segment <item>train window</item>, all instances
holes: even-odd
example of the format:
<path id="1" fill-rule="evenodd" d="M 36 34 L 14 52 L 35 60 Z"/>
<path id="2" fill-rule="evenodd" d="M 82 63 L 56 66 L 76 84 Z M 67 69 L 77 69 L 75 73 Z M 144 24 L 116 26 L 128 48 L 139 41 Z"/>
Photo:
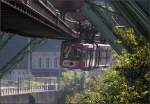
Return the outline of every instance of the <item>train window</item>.
<path id="1" fill-rule="evenodd" d="M 88 52 L 89 54 L 88 50 L 85 54 L 85 67 L 88 67 L 89 60 L 89 56 Z"/>
<path id="2" fill-rule="evenodd" d="M 109 47 L 107 51 L 106 63 L 108 66 L 111 62 L 110 63 L 111 60 L 111 49 Z"/>
<path id="3" fill-rule="evenodd" d="M 97 45 L 96 49 L 95 62 L 95 67 L 97 68 L 99 65 L 100 53 L 100 47 L 98 46 Z"/>
<path id="4" fill-rule="evenodd" d="M 81 50 L 77 48 L 73 47 L 65 47 L 64 52 L 64 59 L 66 59 L 77 60 L 81 58 Z"/>

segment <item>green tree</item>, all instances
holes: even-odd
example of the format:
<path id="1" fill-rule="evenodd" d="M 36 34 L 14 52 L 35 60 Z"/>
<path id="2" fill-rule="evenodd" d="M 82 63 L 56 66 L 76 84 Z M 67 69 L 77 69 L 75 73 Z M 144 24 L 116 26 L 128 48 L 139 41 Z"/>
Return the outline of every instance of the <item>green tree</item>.
<path id="1" fill-rule="evenodd" d="M 129 53 L 125 51 L 120 55 L 116 58 L 117 60 L 111 69 L 111 70 L 106 71 L 105 74 L 96 78 L 100 81 L 96 85 L 92 85 L 96 88 L 93 90 L 86 90 L 86 89 L 81 93 L 74 94 L 73 96 L 68 96 L 67 99 L 67 103 L 70 104 L 74 103 L 81 104 L 109 104 L 138 104 L 149 103 L 150 95 L 150 46 L 142 37 L 140 38 L 136 38 L 134 32 L 132 28 L 128 28 L 130 29 L 125 29 L 121 30 L 119 29 L 115 30 L 116 33 L 122 37 L 121 44 L 124 44 L 126 48 L 130 48 L 130 53 Z M 92 81 L 94 82 L 96 80 L 91 79 L 91 83 Z"/>

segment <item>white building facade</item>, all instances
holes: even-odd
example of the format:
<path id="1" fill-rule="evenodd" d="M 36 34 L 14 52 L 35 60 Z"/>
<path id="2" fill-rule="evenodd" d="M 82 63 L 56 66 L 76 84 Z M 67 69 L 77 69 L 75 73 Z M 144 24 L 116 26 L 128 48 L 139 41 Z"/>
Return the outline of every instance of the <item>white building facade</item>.
<path id="1" fill-rule="evenodd" d="M 13 69 L 13 70 L 9 72 L 5 75 L 3 76 L 3 80 L 12 80 L 17 81 L 19 79 L 23 80 L 27 80 L 31 77 L 33 76 L 27 71 L 29 70 L 23 69 Z"/>
<path id="2" fill-rule="evenodd" d="M 38 70 L 51 69 L 49 70 L 54 69 L 60 69 L 59 61 L 60 59 L 60 52 L 33 52 L 32 55 L 32 69 L 35 69 L 37 70 L 40 69 Z"/>

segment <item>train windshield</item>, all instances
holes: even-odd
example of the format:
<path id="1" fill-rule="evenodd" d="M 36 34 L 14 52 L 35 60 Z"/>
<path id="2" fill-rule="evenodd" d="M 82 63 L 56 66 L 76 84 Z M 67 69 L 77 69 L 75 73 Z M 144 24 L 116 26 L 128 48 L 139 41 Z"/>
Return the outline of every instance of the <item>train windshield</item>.
<path id="1" fill-rule="evenodd" d="M 68 68 L 69 70 L 76 69 L 80 69 L 82 66 L 82 58 L 83 46 L 81 44 L 71 43 L 66 43 L 66 42 L 62 44 L 61 59 L 60 63 L 63 68 Z"/>
<path id="2" fill-rule="evenodd" d="M 64 46 L 64 59 L 75 60 L 79 60 L 81 57 L 81 49 L 79 48 L 74 47 L 70 46 L 66 46 L 65 48 Z"/>

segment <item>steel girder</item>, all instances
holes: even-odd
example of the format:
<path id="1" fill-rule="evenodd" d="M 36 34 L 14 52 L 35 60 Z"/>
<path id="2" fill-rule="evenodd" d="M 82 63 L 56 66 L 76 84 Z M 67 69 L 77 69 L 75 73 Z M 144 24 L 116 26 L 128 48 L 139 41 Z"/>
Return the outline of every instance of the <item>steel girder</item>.
<path id="1" fill-rule="evenodd" d="M 150 41 L 150 28 L 149 13 L 147 11 L 143 11 L 146 9 L 142 9 L 139 5 L 138 3 L 140 2 L 136 2 L 139 0 L 126 0 L 124 1 L 120 0 L 114 1 L 110 0 L 110 4 L 116 9 L 116 11 L 120 12 L 122 15 L 128 22 L 139 34 L 136 34 L 137 36 L 142 35 L 148 40 L 146 41 Z M 149 4 L 149 0 L 142 0 L 146 2 L 145 3 Z"/>
<path id="2" fill-rule="evenodd" d="M 112 30 L 108 28 L 102 19 L 103 18 L 101 18 L 92 10 L 90 5 L 86 3 L 82 6 L 81 10 L 83 14 L 95 27 L 99 32 L 103 34 L 104 37 L 109 43 L 116 52 L 120 54 L 124 48 L 123 47 L 122 45 L 117 45 L 115 42 L 115 40 L 117 40 L 116 36 L 113 34 Z"/>
<path id="3" fill-rule="evenodd" d="M 38 47 L 37 46 L 43 43 L 44 42 L 46 41 L 42 39 L 32 39 L 30 42 L 25 45 L 22 49 L 18 51 L 16 55 L 11 58 L 10 61 L 9 61 L 3 66 L 2 67 L 1 69 L 0 67 L 0 80 L 4 75 L 4 74 L 11 70 L 13 70 L 14 67 L 16 67 L 16 64 L 21 61 L 24 57 L 34 49 Z M 30 46 L 30 50 L 29 48 Z"/>
<path id="4" fill-rule="evenodd" d="M 132 48 L 130 44 L 129 44 L 128 48 L 126 45 L 127 41 L 123 40 L 123 37 L 122 36 L 118 36 L 115 32 L 114 34 L 114 30 L 113 30 L 115 26 L 122 26 L 127 27 L 127 24 L 124 20 L 119 23 L 117 21 L 113 20 L 112 16 L 113 16 L 115 15 L 111 13 L 111 14 L 103 10 L 99 7 L 97 6 L 93 6 L 92 9 L 104 22 L 104 23 L 107 27 L 109 29 L 113 32 L 114 36 L 117 36 L 115 37 L 122 41 L 124 42 L 122 44 L 125 49 L 130 53 Z M 117 16 L 119 16 L 118 14 Z"/>

